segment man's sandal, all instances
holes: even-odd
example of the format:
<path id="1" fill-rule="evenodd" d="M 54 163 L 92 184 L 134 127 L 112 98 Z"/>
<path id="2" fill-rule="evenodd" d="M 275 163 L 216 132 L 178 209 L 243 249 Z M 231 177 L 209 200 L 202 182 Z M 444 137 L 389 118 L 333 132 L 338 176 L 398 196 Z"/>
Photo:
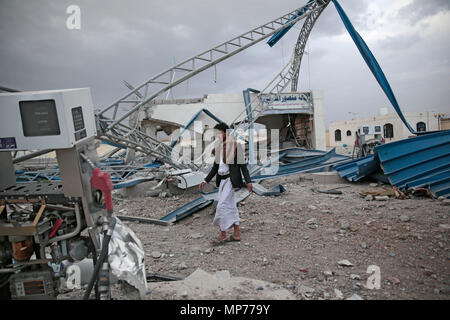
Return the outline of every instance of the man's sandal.
<path id="1" fill-rule="evenodd" d="M 227 238 L 223 239 L 221 238 L 217 238 L 213 240 L 212 239 L 211 243 L 213 246 L 217 246 L 223 244 L 227 241 Z"/>
<path id="2" fill-rule="evenodd" d="M 237 239 L 232 235 L 231 235 L 224 241 L 229 242 L 239 242 L 240 240 L 241 239 Z"/>

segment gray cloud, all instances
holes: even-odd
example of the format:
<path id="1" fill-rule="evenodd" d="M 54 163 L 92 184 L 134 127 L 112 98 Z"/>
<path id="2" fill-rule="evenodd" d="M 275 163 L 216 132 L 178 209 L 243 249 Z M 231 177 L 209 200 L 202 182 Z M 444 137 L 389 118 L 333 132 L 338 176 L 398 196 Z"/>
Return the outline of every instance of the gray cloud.
<path id="1" fill-rule="evenodd" d="M 121 83 L 124 79 L 136 85 L 165 69 L 200 52 L 280 16 L 302 5 L 293 0 L 263 3 L 256 0 L 241 1 L 197 0 L 184 1 L 168 0 L 91 1 L 83 0 L 50 0 L 18 1 L 0 0 L 0 84 L 27 90 L 33 90 L 78 87 L 91 87 L 95 105 L 102 107 L 112 102 L 128 91 Z M 310 81 L 312 89 L 324 90 L 327 121 L 340 120 L 346 114 L 345 110 L 366 113 L 386 105 L 386 100 L 352 43 L 343 44 L 333 41 L 334 36 L 347 33 L 332 3 L 320 18 L 311 34 L 308 47 L 312 55 L 304 57 L 300 77 L 300 89 L 308 89 Z M 432 93 L 432 100 L 407 104 L 410 109 L 422 107 L 426 104 L 442 105 L 450 99 L 443 87 L 448 88 L 448 62 L 443 61 L 448 55 L 448 45 L 415 37 L 409 34 L 387 39 L 375 45 L 374 52 L 389 78 L 393 78 L 393 87 L 400 97 L 410 84 L 416 89 L 420 78 L 426 74 L 427 81 L 421 89 Z M 174 98 L 201 96 L 206 93 L 240 92 L 249 87 L 261 90 L 277 74 L 290 57 L 302 24 L 293 29 L 272 49 L 262 42 L 217 65 L 217 83 L 212 68 L 182 84 L 173 91 Z M 369 21 L 377 18 L 368 10 L 369 0 L 340 0 L 342 5 L 358 31 L 367 30 Z M 71 3 L 81 6 L 81 30 L 68 30 L 65 25 L 67 17 L 66 9 Z M 427 61 L 420 72 L 405 76 L 404 69 L 410 70 L 408 62 Z M 408 18 L 416 12 L 404 9 L 402 15 Z M 430 53 L 429 47 L 438 48 Z M 437 68 L 446 72 L 433 72 Z M 308 61 L 311 77 L 309 82 Z"/>
<path id="2" fill-rule="evenodd" d="M 404 19 L 408 21 L 413 25 L 430 16 L 432 16 L 442 11 L 446 11 L 450 10 L 450 1 L 446 0 L 429 0 L 425 1 L 421 0 L 413 0 L 413 2 L 399 10 L 398 17 Z"/>

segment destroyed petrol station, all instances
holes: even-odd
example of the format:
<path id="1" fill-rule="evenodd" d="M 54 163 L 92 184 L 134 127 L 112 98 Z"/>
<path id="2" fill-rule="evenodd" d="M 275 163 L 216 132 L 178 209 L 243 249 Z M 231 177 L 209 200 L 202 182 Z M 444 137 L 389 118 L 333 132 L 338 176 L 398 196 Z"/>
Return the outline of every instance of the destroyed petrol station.
<path id="1" fill-rule="evenodd" d="M 127 93 L 101 107 L 93 101 L 91 89 L 86 87 L 24 91 L 7 86 L 8 79 L 1 77 L 0 114 L 0 295 L 2 300 L 403 300 L 448 300 L 450 296 L 449 232 L 450 228 L 450 133 L 447 114 L 439 114 L 431 126 L 423 116 L 418 123 L 410 123 L 382 67 L 344 9 L 347 1 L 310 0 L 299 8 L 260 25 L 155 74 L 138 85 L 124 81 Z M 387 123 L 366 121 L 347 130 L 343 123 L 326 138 L 327 90 L 299 90 L 298 83 L 310 33 L 325 10 L 336 10 L 345 30 L 380 91 L 387 99 L 397 130 L 401 127 L 407 137 L 392 140 L 392 129 Z M 288 33 L 298 33 L 288 61 L 264 88 L 245 87 L 241 92 L 209 93 L 195 97 L 173 97 L 173 90 L 204 72 L 216 73 L 222 62 L 254 46 L 276 47 Z M 226 157 L 228 141 L 233 141 L 242 169 L 236 186 L 233 166 Z M 224 228 L 214 224 L 221 210 L 232 211 L 236 218 Z M 345 134 L 347 144 L 345 150 L 337 146 Z M 195 314 L 199 310 L 185 308 L 182 314 Z M 331 147 L 326 139 L 336 141 Z"/>

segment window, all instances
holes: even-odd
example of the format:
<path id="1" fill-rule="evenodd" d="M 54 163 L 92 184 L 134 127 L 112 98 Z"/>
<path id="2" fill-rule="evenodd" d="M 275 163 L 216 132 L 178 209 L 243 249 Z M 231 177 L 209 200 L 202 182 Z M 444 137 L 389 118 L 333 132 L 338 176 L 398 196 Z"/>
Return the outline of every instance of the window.
<path id="1" fill-rule="evenodd" d="M 339 129 L 335 131 L 335 141 L 338 142 L 336 141 L 341 141 L 341 129 L 340 131 Z"/>
<path id="2" fill-rule="evenodd" d="M 426 124 L 423 122 L 418 122 L 417 125 L 417 132 L 425 132 L 426 130 Z"/>
<path id="3" fill-rule="evenodd" d="M 346 134 L 347 136 L 351 136 L 352 134 L 350 130 L 347 130 Z"/>
<path id="4" fill-rule="evenodd" d="M 389 123 L 388 123 L 383 126 L 384 138 L 393 138 L 394 136 L 394 132 L 393 125 Z"/>

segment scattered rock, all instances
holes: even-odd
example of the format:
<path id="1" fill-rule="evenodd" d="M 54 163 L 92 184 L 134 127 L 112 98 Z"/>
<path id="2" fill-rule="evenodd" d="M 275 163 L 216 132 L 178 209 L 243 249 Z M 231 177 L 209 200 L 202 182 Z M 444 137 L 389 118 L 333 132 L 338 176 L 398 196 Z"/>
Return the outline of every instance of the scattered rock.
<path id="1" fill-rule="evenodd" d="M 378 183 L 370 183 L 369 186 L 372 187 L 378 187 Z"/>
<path id="2" fill-rule="evenodd" d="M 344 297 L 343 298 L 343 293 L 338 289 L 334 289 L 334 292 L 337 299 L 343 299 Z"/>
<path id="3" fill-rule="evenodd" d="M 445 229 L 446 230 L 450 230 L 450 224 L 439 224 L 439 228 Z"/>
<path id="4" fill-rule="evenodd" d="M 204 236 L 200 233 L 194 233 L 190 235 L 191 238 L 196 239 L 202 238 Z"/>
<path id="5" fill-rule="evenodd" d="M 367 248 L 367 244 L 364 242 L 362 242 L 361 245 L 362 248 L 365 249 Z"/>
<path id="6" fill-rule="evenodd" d="M 387 201 L 389 200 L 389 196 L 375 196 L 375 200 L 380 201 Z"/>
<path id="7" fill-rule="evenodd" d="M 152 257 L 156 259 L 161 257 L 161 253 L 158 251 L 153 251 L 151 254 Z"/>
<path id="8" fill-rule="evenodd" d="M 300 285 L 297 290 L 298 294 L 304 297 L 311 297 L 315 290 L 316 289 L 302 285 Z"/>
<path id="9" fill-rule="evenodd" d="M 341 219 L 340 221 L 339 219 L 340 227 L 341 229 L 346 230 L 350 229 L 350 224 L 348 223 L 349 222 L 343 219 Z"/>
<path id="10" fill-rule="evenodd" d="M 317 228 L 318 224 L 318 222 L 316 218 L 312 218 L 306 221 L 306 225 L 310 226 L 309 227 L 314 229 Z"/>
<path id="11" fill-rule="evenodd" d="M 346 267 L 353 267 L 354 265 L 349 261 L 345 259 L 340 261 L 339 260 L 338 265 Z"/>
<path id="12" fill-rule="evenodd" d="M 286 231 L 284 230 L 280 230 L 278 233 L 278 235 L 282 235 L 286 234 Z"/>
<path id="13" fill-rule="evenodd" d="M 400 282 L 401 281 L 397 278 L 395 277 L 391 277 L 387 279 L 388 281 L 394 284 L 399 284 Z"/>
<path id="14" fill-rule="evenodd" d="M 365 198 L 366 201 L 373 201 L 374 199 L 375 198 L 371 195 L 367 195 Z"/>
<path id="15" fill-rule="evenodd" d="M 409 222 L 411 220 L 409 216 L 405 215 L 402 215 L 398 218 L 403 222 Z"/>
<path id="16" fill-rule="evenodd" d="M 317 207 L 313 205 L 308 205 L 308 208 L 311 210 L 317 210 Z"/>
<path id="17" fill-rule="evenodd" d="M 361 277 L 359 275 L 355 274 L 351 274 L 350 277 L 350 279 L 355 280 L 361 280 Z"/>
<path id="18" fill-rule="evenodd" d="M 329 277 L 333 276 L 334 272 L 333 274 L 333 271 L 327 270 L 323 272 L 323 273 L 325 277 Z"/>
<path id="19" fill-rule="evenodd" d="M 170 196 L 170 194 L 168 192 L 164 191 L 160 193 L 159 192 L 159 197 L 162 198 L 166 198 Z"/>
<path id="20" fill-rule="evenodd" d="M 178 270 L 182 270 L 187 269 L 187 266 L 185 262 L 181 262 L 178 267 Z"/>

